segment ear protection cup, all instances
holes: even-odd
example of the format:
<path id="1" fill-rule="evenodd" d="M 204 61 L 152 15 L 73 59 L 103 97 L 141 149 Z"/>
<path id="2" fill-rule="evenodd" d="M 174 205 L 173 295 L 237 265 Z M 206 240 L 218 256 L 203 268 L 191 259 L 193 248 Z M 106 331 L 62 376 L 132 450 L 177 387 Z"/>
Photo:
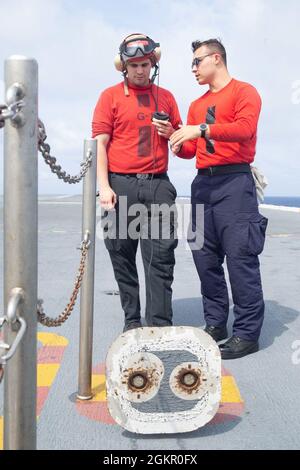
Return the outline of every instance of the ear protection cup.
<path id="1" fill-rule="evenodd" d="M 114 59 L 114 65 L 117 71 L 122 72 L 124 71 L 124 63 L 122 62 L 120 54 L 117 54 Z"/>
<path id="2" fill-rule="evenodd" d="M 153 67 L 160 61 L 161 55 L 161 49 L 160 47 L 156 47 L 152 52 L 150 56 L 149 57 L 151 61 L 151 63 Z M 125 63 L 122 61 L 120 52 L 115 56 L 114 61 L 114 65 L 117 71 L 122 72 L 124 72 L 126 67 L 125 68 Z M 145 38 L 149 38 L 145 35 L 140 33 L 133 33 L 128 36 L 123 40 L 122 44 L 129 38 L 132 36 L 139 35 Z"/>
<path id="3" fill-rule="evenodd" d="M 153 54 L 155 58 L 155 63 L 158 63 L 160 61 L 161 57 L 161 49 L 160 47 L 156 47 L 153 52 Z"/>

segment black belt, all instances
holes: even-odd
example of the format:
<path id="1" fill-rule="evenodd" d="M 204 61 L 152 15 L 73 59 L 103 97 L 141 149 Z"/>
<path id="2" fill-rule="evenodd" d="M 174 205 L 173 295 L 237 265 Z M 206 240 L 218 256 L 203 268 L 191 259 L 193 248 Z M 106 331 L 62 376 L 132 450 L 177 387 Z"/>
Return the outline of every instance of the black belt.
<path id="1" fill-rule="evenodd" d="M 229 164 L 227 165 L 210 166 L 209 168 L 198 169 L 198 175 L 206 175 L 210 176 L 223 174 L 238 173 L 251 173 L 251 169 L 249 164 Z"/>
<path id="2" fill-rule="evenodd" d="M 119 175 L 129 177 L 135 177 L 138 179 L 146 179 L 159 178 L 163 178 L 167 177 L 167 173 L 127 173 L 113 172 L 109 172 L 109 174 L 114 175 Z"/>

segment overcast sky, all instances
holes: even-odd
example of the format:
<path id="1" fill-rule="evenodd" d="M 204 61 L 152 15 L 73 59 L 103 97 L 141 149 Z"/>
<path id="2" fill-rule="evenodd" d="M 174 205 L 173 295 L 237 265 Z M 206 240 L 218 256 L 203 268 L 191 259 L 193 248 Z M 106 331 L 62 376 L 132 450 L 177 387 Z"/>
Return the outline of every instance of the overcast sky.
<path id="1" fill-rule="evenodd" d="M 78 173 L 82 156 L 83 140 L 91 136 L 91 119 L 94 107 L 101 91 L 121 80 L 121 74 L 114 69 L 113 60 L 123 37 L 133 32 L 144 32 L 160 43 L 162 50 L 160 84 L 171 91 L 177 100 L 184 122 L 189 104 L 206 90 L 197 84 L 191 72 L 191 41 L 220 36 L 227 50 L 229 71 L 233 77 L 254 84 L 262 96 L 263 106 L 259 127 L 256 163 L 269 179 L 268 196 L 300 196 L 300 32 L 299 28 L 300 8 L 299 0 L 189 0 L 115 0 L 107 1 L 97 0 L 0 0 L 0 103 L 4 102 L 4 60 L 13 54 L 20 54 L 36 58 L 39 65 L 39 116 L 45 123 L 52 152 L 66 171 L 72 174 Z M 181 196 L 190 194 L 190 184 L 195 172 L 195 160 L 187 161 L 170 156 L 169 173 Z M 39 192 L 64 194 L 81 193 L 78 185 L 67 185 L 58 180 L 41 160 L 39 168 Z M 3 131 L 0 129 L 0 193 L 3 187 Z"/>

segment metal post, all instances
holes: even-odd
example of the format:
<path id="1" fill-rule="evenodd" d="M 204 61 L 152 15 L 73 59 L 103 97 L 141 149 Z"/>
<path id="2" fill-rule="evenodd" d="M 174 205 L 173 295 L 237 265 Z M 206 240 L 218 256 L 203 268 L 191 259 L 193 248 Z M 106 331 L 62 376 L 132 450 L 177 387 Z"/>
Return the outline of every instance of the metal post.
<path id="1" fill-rule="evenodd" d="M 22 111 L 23 118 L 13 122 L 7 121 L 5 126 L 4 143 L 4 305 L 7 310 L 12 290 L 17 287 L 24 291 L 24 299 L 19 313 L 24 319 L 27 325 L 25 334 L 14 355 L 5 368 L 4 401 L 4 449 L 11 450 L 36 449 L 36 400 L 37 324 L 37 212 L 38 171 L 37 158 L 38 80 L 38 66 L 36 60 L 20 56 L 12 56 L 5 62 L 5 81 L 7 101 L 15 98 L 24 99 L 25 105 Z M 4 331 L 5 341 L 11 344 L 17 333 L 15 324 L 7 324 Z"/>
<path id="2" fill-rule="evenodd" d="M 91 386 L 92 368 L 93 327 L 94 289 L 95 246 L 96 210 L 96 179 L 97 139 L 85 140 L 84 149 L 85 157 L 90 150 L 93 156 L 91 165 L 84 179 L 83 188 L 83 208 L 82 217 L 83 221 L 82 228 L 83 239 L 88 234 L 91 243 L 87 254 L 85 271 L 81 288 L 80 301 L 80 338 L 79 361 L 79 368 L 78 391 L 77 397 L 81 400 L 87 400 L 92 398 Z"/>

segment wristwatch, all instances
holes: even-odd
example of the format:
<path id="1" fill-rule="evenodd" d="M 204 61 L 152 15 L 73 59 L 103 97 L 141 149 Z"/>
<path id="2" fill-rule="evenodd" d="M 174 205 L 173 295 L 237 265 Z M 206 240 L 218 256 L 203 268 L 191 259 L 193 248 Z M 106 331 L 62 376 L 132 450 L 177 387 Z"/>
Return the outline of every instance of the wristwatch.
<path id="1" fill-rule="evenodd" d="M 208 130 L 208 124 L 204 123 L 201 123 L 199 126 L 199 128 L 201 132 L 201 138 L 205 138 L 206 131 Z"/>

